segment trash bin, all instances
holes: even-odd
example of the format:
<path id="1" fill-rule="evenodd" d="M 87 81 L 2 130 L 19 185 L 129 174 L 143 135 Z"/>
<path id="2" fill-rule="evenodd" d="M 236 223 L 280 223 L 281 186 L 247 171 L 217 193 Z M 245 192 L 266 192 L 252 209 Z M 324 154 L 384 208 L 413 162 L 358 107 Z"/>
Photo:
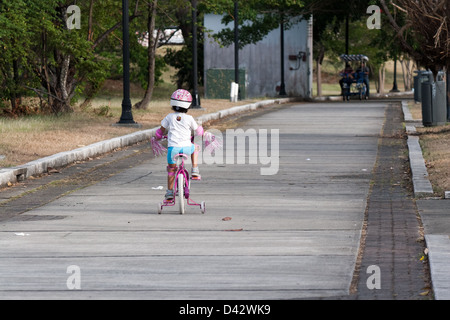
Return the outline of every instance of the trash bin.
<path id="1" fill-rule="evenodd" d="M 447 113 L 446 106 L 446 85 L 443 79 L 444 73 L 439 71 L 435 82 L 432 72 L 422 72 L 423 79 L 421 85 L 422 118 L 423 125 L 428 126 L 445 125 Z"/>
<path id="2" fill-rule="evenodd" d="M 447 98 L 447 121 L 450 122 L 450 70 L 448 69 L 447 68 L 446 77 L 446 86 L 447 94 L 446 92 Z"/>
<path id="3" fill-rule="evenodd" d="M 414 81 L 413 83 L 414 89 L 414 98 L 415 102 L 421 102 L 421 83 L 428 80 L 428 75 L 430 72 L 431 71 L 421 70 L 417 70 L 413 72 L 417 74 L 417 75 L 413 77 Z"/>
<path id="4" fill-rule="evenodd" d="M 420 96 L 421 90 L 421 81 L 420 76 L 421 78 L 421 71 L 419 70 L 417 70 L 413 72 L 417 74 L 417 75 L 413 77 L 413 78 L 414 98 L 415 102 L 421 102 L 421 94 Z"/>
<path id="5" fill-rule="evenodd" d="M 440 71 L 437 76 L 436 81 L 435 92 L 433 92 L 432 111 L 432 125 L 445 125 L 447 118 L 446 84 L 444 78 L 444 72 Z"/>
<path id="6" fill-rule="evenodd" d="M 420 100 L 422 103 L 422 122 L 424 126 L 432 126 L 433 119 L 432 116 L 432 100 L 433 93 L 432 95 L 434 81 L 432 72 L 428 71 L 422 71 L 419 75 L 421 80 L 419 81 L 420 85 Z"/>

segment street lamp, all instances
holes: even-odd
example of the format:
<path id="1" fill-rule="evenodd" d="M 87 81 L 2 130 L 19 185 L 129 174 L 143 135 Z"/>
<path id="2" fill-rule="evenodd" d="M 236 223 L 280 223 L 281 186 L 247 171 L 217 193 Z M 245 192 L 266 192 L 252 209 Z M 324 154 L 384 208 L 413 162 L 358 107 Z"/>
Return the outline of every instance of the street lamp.
<path id="1" fill-rule="evenodd" d="M 128 0 L 122 0 L 122 8 L 123 44 L 123 89 L 122 112 L 121 117 L 117 125 L 136 125 L 137 123 L 133 120 L 132 111 L 132 107 L 130 97 L 130 75 L 129 66 L 130 62 L 129 53 L 129 21 Z"/>
<path id="2" fill-rule="evenodd" d="M 200 103 L 200 98 L 198 92 L 198 62 L 197 31 L 197 0 L 192 0 L 192 7 L 193 5 L 192 14 L 192 21 L 193 43 L 193 83 L 194 89 L 193 96 L 193 100 L 191 108 L 194 109 L 202 109 Z"/>
<path id="3" fill-rule="evenodd" d="M 284 76 L 284 27 L 283 16 L 281 17 L 280 30 L 280 37 L 281 57 L 281 78 L 280 91 L 279 95 L 282 96 L 286 96 Z"/>
<path id="4" fill-rule="evenodd" d="M 235 65 L 235 82 L 237 86 L 238 90 L 237 100 L 240 100 L 240 96 L 239 79 L 239 31 L 238 26 L 239 28 L 238 11 L 238 1 L 236 0 L 234 2 L 234 47 L 235 61 L 234 59 Z"/>
<path id="5" fill-rule="evenodd" d="M 389 91 L 392 92 L 399 92 L 397 85 L 397 59 L 395 56 L 394 63 L 394 73 L 393 88 Z"/>

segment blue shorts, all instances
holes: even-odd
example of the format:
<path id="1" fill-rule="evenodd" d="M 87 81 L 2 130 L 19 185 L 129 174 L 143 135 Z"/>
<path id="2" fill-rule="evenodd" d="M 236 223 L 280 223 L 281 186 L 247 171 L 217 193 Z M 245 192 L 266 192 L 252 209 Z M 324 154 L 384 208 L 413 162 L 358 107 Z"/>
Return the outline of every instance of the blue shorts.
<path id="1" fill-rule="evenodd" d="M 168 164 L 176 164 L 176 161 L 173 160 L 173 157 L 178 154 L 182 153 L 187 155 L 191 155 L 194 152 L 195 148 L 194 144 L 193 144 L 189 147 L 169 147 L 168 149 L 167 156 L 167 160 Z"/>

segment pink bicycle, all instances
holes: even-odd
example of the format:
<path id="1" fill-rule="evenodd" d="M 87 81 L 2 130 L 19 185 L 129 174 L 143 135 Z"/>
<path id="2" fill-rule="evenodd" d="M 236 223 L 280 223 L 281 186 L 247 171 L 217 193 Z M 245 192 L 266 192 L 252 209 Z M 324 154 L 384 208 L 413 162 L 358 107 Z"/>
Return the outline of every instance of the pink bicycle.
<path id="1" fill-rule="evenodd" d="M 174 159 L 176 159 L 177 165 L 177 171 L 175 175 L 174 190 L 173 189 L 174 197 L 172 200 L 165 200 L 162 202 L 158 203 L 158 214 L 161 214 L 163 207 L 175 206 L 177 202 L 178 203 L 180 215 L 185 213 L 186 204 L 193 206 L 199 206 L 202 213 L 205 213 L 205 202 L 197 203 L 190 198 L 190 184 L 191 180 L 199 180 L 197 179 L 193 179 L 185 168 L 185 161 L 188 160 L 188 155 L 180 153 L 174 156 Z"/>
<path id="2" fill-rule="evenodd" d="M 174 156 L 174 160 L 176 161 L 177 170 L 175 176 L 173 190 L 174 198 L 171 200 L 165 200 L 162 202 L 158 203 L 158 214 L 161 214 L 163 207 L 175 206 L 178 203 L 180 214 L 184 214 L 185 212 L 186 205 L 196 206 L 200 207 L 201 212 L 205 214 L 205 202 L 198 203 L 190 198 L 191 188 L 191 180 L 199 180 L 201 178 L 191 177 L 185 167 L 185 161 L 190 158 L 185 154 L 180 153 Z M 201 134 L 205 142 L 205 148 L 213 151 L 222 147 L 222 141 L 210 132 L 205 132 Z M 167 136 L 162 135 L 159 139 L 152 137 L 151 142 L 152 149 L 155 156 L 163 155 L 168 150 L 158 141 L 162 139 L 167 139 Z M 191 137 L 192 143 L 195 137 Z"/>

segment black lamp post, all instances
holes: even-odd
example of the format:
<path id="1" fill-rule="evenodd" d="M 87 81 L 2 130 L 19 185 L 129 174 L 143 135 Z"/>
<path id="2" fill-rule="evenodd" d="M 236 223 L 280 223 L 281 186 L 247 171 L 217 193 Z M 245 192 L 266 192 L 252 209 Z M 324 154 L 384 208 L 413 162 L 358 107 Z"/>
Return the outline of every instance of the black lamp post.
<path id="1" fill-rule="evenodd" d="M 131 124 L 136 125 L 137 123 L 133 120 L 132 111 L 132 107 L 130 97 L 130 81 L 129 66 L 130 62 L 129 53 L 129 19 L 128 4 L 128 0 L 122 0 L 122 9 L 123 15 L 122 19 L 123 33 L 123 90 L 122 111 L 121 118 L 117 124 L 124 124 L 126 125 Z"/>
<path id="2" fill-rule="evenodd" d="M 240 95 L 241 95 L 240 91 L 239 82 L 239 33 L 238 6 L 238 1 L 236 0 L 234 3 L 234 53 L 235 57 L 234 61 L 235 65 L 235 83 L 237 84 L 238 88 L 238 95 L 237 99 L 239 100 L 241 99 Z"/>
<path id="3" fill-rule="evenodd" d="M 349 15 L 348 12 L 346 16 L 345 27 L 345 54 L 348 55 L 349 53 Z"/>
<path id="4" fill-rule="evenodd" d="M 395 58 L 394 61 L 394 73 L 393 88 L 389 91 L 392 92 L 399 92 L 397 85 L 397 58 Z"/>
<path id="5" fill-rule="evenodd" d="M 280 30 L 280 37 L 281 57 L 281 78 L 280 91 L 279 95 L 282 96 L 286 96 L 284 76 L 284 27 L 283 16 L 281 17 Z"/>
<path id="6" fill-rule="evenodd" d="M 200 98 L 198 92 L 198 60 L 197 27 L 197 0 L 192 0 L 192 7 L 193 5 L 192 14 L 192 21 L 193 43 L 193 85 L 194 86 L 193 93 L 193 100 L 191 108 L 194 109 L 201 109 Z"/>

